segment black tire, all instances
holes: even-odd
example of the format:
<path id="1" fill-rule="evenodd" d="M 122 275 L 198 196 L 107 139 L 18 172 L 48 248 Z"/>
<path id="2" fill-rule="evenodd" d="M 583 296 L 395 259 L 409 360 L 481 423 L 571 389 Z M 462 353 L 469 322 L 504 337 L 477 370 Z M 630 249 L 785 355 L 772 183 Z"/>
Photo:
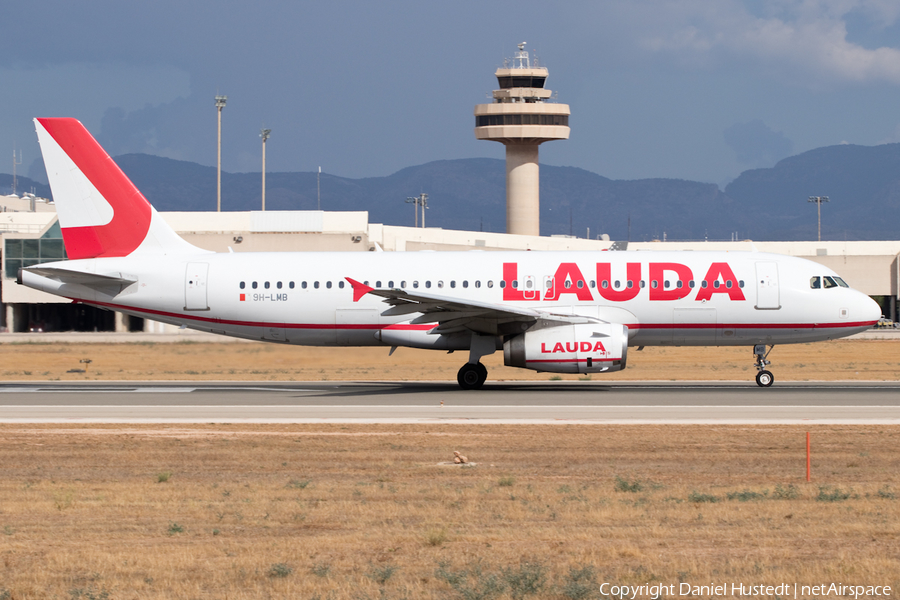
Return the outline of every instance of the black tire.
<path id="1" fill-rule="evenodd" d="M 467 390 L 478 389 L 482 387 L 486 379 L 487 373 L 487 369 L 481 363 L 471 364 L 467 363 L 460 368 L 457 379 L 459 384 L 462 389 Z"/>
<path id="2" fill-rule="evenodd" d="M 771 387 L 774 382 L 774 376 L 770 371 L 762 370 L 757 373 L 756 380 L 757 384 L 761 387 Z"/>

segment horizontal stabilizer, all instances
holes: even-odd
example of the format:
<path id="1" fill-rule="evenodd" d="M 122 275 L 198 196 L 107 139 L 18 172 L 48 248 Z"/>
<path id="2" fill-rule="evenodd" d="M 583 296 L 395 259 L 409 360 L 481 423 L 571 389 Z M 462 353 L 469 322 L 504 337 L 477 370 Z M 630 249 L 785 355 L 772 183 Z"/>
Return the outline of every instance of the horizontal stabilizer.
<path id="1" fill-rule="evenodd" d="M 104 275 L 53 267 L 46 267 L 34 266 L 23 269 L 27 272 L 66 284 L 82 285 L 96 290 L 108 291 L 113 288 L 117 288 L 116 293 L 136 282 L 138 278 L 117 273 Z M 18 279 L 21 283 L 21 273 Z"/>

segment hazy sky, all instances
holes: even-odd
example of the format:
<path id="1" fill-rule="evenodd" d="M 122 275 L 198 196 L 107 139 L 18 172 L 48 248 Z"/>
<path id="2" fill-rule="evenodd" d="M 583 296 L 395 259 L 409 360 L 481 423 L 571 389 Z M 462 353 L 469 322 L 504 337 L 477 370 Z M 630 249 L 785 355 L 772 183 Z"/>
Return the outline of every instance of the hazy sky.
<path id="1" fill-rule="evenodd" d="M 216 92 L 229 96 L 223 115 L 223 169 L 231 171 L 260 171 L 260 127 L 273 129 L 267 147 L 268 171 L 322 171 L 348 177 L 380 176 L 432 160 L 504 156 L 502 144 L 475 140 L 473 110 L 496 86 L 494 71 L 522 40 L 550 71 L 548 85 L 571 110 L 571 138 L 542 145 L 541 163 L 580 167 L 614 179 L 666 177 L 725 183 L 747 168 L 770 166 L 786 156 L 817 147 L 845 142 L 868 145 L 900 141 L 900 3 L 896 0 L 636 0 L 443 2 L 354 0 L 330 2 L 162 0 L 152 2 L 31 0 L 2 3 L 0 45 L 0 157 L 0 172 L 12 172 L 12 146 L 21 149 L 25 175 L 39 153 L 31 120 L 34 116 L 71 116 L 80 119 L 111 153 L 143 152 L 214 165 L 216 156 Z"/>

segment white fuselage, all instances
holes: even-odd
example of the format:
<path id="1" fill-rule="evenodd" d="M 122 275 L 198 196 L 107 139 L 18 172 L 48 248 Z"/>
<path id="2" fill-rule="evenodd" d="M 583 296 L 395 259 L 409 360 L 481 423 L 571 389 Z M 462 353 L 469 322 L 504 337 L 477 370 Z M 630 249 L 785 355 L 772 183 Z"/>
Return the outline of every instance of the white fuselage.
<path id="1" fill-rule="evenodd" d="M 381 315 L 388 307 L 380 297 L 368 293 L 356 299 L 348 277 L 377 289 L 395 288 L 471 301 L 536 309 L 558 315 L 581 315 L 628 326 L 629 345 L 744 345 L 810 342 L 842 337 L 868 328 L 880 313 L 876 304 L 864 294 L 845 286 L 812 287 L 811 278 L 835 277 L 831 270 L 808 260 L 764 253 L 714 252 L 472 252 L 326 253 L 240 253 L 84 259 L 55 264 L 73 270 L 102 275 L 116 275 L 138 280 L 121 291 L 60 282 L 28 272 L 23 274 L 23 284 L 76 300 L 163 322 L 231 336 L 293 344 L 332 346 L 403 345 L 445 349 L 469 349 L 470 337 L 428 334 L 435 325 L 409 323 L 417 314 L 388 317 Z"/>

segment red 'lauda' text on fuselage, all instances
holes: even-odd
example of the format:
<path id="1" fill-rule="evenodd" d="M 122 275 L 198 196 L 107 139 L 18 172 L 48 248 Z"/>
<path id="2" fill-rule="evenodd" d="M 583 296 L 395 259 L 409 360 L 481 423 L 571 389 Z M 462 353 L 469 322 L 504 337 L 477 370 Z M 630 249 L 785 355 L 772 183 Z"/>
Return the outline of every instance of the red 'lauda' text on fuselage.
<path id="1" fill-rule="evenodd" d="M 686 298 L 696 289 L 695 301 L 709 300 L 716 294 L 726 294 L 731 301 L 744 301 L 745 297 L 737 279 L 727 262 L 712 262 L 704 278 L 692 289 L 688 283 L 693 280 L 693 273 L 687 265 L 671 262 L 647 263 L 648 279 L 648 300 L 653 301 L 670 301 Z M 518 263 L 503 263 L 503 301 L 562 301 L 568 293 L 574 301 L 595 301 L 594 292 L 589 286 L 577 263 L 561 263 L 543 293 L 538 282 L 533 281 L 530 288 L 518 281 Z M 611 263 L 596 263 L 597 293 L 605 300 L 613 302 L 625 302 L 636 298 L 642 291 L 641 283 L 644 264 L 628 262 L 626 266 L 626 281 L 616 289 L 611 282 Z M 670 287 L 664 286 L 667 278 L 675 283 Z"/>

